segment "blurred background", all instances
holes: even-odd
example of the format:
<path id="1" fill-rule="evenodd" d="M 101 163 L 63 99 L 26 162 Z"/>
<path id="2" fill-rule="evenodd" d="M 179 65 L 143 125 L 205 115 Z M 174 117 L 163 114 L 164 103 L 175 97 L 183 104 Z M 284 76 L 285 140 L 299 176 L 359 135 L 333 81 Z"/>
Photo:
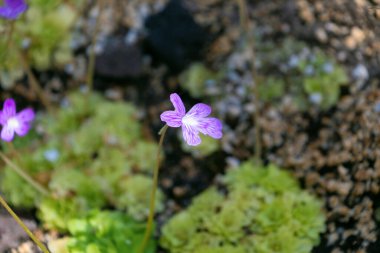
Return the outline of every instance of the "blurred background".
<path id="1" fill-rule="evenodd" d="M 35 177 L 58 194 L 71 182 L 71 178 L 51 180 L 54 163 L 46 166 L 45 162 L 58 154 L 63 158 L 65 153 L 57 148 L 62 140 L 48 137 L 66 133 L 81 126 L 83 131 L 71 138 L 84 141 L 73 148 L 75 154 L 67 154 L 68 159 L 74 159 L 77 167 L 87 158 L 112 157 L 109 153 L 102 153 L 100 146 L 110 144 L 113 139 L 134 140 L 125 147 L 136 150 L 136 154 L 128 155 L 131 170 L 149 178 L 152 161 L 140 162 L 156 151 L 157 133 L 163 125 L 159 116 L 164 110 L 172 110 L 168 95 L 179 92 L 188 110 L 195 103 L 202 102 L 212 105 L 214 116 L 222 119 L 224 136 L 221 141 L 205 138 L 202 145 L 196 148 L 186 146 L 179 131 L 171 129 L 167 135 L 160 178 L 163 199 L 158 210 L 156 239 L 162 235 L 161 229 L 172 216 L 191 205 L 193 199 L 211 186 L 224 187 L 224 175 L 255 157 L 265 165 L 274 164 L 293 176 L 302 189 L 319 199 L 325 219 L 325 229 L 316 232 L 316 243 L 311 244 L 310 250 L 276 250 L 268 246 L 267 251 L 260 249 L 251 252 L 366 252 L 375 253 L 380 251 L 380 0 L 234 0 L 96 0 L 30 0 L 27 12 L 15 21 L 0 20 L 0 94 L 2 102 L 8 97 L 15 97 L 19 107 L 31 106 L 37 110 L 42 118 L 48 103 L 59 110 L 73 106 L 73 111 L 80 111 L 88 105 L 96 117 L 100 129 L 105 122 L 112 122 L 109 129 L 120 123 L 127 129 L 139 129 L 135 136 L 106 136 L 95 130 L 89 134 L 103 136 L 99 144 L 90 143 L 91 135 L 81 138 L 92 127 L 82 127 L 69 111 L 57 120 L 68 129 L 51 124 L 51 129 L 43 126 L 44 119 L 36 123 L 34 139 L 49 141 L 32 160 L 34 164 L 50 167 L 44 172 L 33 170 Z M 52 238 L 61 238 L 66 228 L 56 224 L 46 212 L 36 219 L 39 207 L 30 196 L 31 204 L 24 206 L 26 197 L 14 193 L 15 180 L 4 176 L 0 188 L 30 226 L 41 234 L 46 243 Z M 31 244 L 9 216 L 1 208 L 0 215 L 0 252 L 35 252 Z M 128 199 L 113 199 L 107 195 L 128 191 L 146 183 L 136 180 L 135 185 L 109 192 L 104 189 L 105 203 L 93 205 L 98 209 L 107 208 L 125 210 L 138 220 L 145 220 L 138 215 L 143 209 L 131 210 L 128 206 L 135 204 Z M 111 109 L 121 113 L 111 119 L 106 117 L 108 102 L 120 103 L 128 102 L 134 109 Z M 153 252 L 176 252 L 165 239 Z M 47 102 L 42 100 L 32 87 L 37 81 L 40 85 Z M 81 191 L 73 187 L 62 194 L 80 196 Z M 235 251 L 231 248 L 224 251 L 203 251 L 232 253 L 252 251 Z M 99 150 L 86 153 L 91 145 L 99 145 Z M 95 90 L 98 94 L 93 99 L 87 90 Z M 101 181 L 95 181 L 106 190 L 107 184 Z M 288 240 L 274 235 L 270 240 Z M 11 47 L 6 39 L 12 33 Z M 93 199 L 98 193 L 85 193 Z M 134 115 L 121 118 L 132 110 Z M 118 159 L 118 154 L 113 153 L 112 160 Z M 50 225 L 41 226 L 39 219 Z M 40 146 L 31 142 L 33 150 Z M 91 97 L 86 104 L 82 97 Z M 79 95 L 69 98 L 75 90 Z M 137 194 L 144 195 L 146 187 Z M 29 162 L 20 162 L 26 167 Z"/>

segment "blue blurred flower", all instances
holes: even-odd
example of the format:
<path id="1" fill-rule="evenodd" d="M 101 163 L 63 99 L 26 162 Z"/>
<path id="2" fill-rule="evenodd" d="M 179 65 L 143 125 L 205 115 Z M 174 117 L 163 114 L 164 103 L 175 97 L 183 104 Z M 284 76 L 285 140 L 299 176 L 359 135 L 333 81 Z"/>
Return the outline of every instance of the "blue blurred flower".
<path id="1" fill-rule="evenodd" d="M 44 152 L 44 155 L 45 159 L 51 162 L 54 162 L 58 160 L 60 155 L 59 151 L 56 149 L 49 149 Z"/>

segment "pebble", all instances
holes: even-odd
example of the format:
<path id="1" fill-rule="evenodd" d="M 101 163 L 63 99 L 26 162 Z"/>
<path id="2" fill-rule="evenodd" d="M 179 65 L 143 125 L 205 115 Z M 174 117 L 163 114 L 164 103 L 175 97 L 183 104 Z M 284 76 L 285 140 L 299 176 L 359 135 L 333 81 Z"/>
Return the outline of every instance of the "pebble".
<path id="1" fill-rule="evenodd" d="M 334 65 L 330 62 L 328 62 L 324 64 L 323 67 L 323 71 L 327 73 L 332 73 L 334 70 Z"/>
<path id="2" fill-rule="evenodd" d="M 315 32 L 316 37 L 318 41 L 322 43 L 326 43 L 328 41 L 328 37 L 326 32 L 325 30 L 321 28 L 317 28 Z"/>
<path id="3" fill-rule="evenodd" d="M 173 194 L 177 197 L 183 197 L 188 191 L 186 187 L 177 186 L 173 188 Z"/>
<path id="4" fill-rule="evenodd" d="M 319 105 L 322 101 L 323 97 L 321 93 L 314 93 L 310 94 L 309 98 L 310 102 L 312 102 L 314 104 Z"/>
<path id="5" fill-rule="evenodd" d="M 138 40 L 139 36 L 139 31 L 135 29 L 130 29 L 132 30 L 128 31 L 127 35 L 126 35 L 124 40 L 127 45 L 131 45 L 135 44 Z"/>
<path id="6" fill-rule="evenodd" d="M 230 105 L 228 109 L 229 116 L 230 114 L 233 117 L 238 117 L 241 113 L 241 106 L 237 105 Z"/>
<path id="7" fill-rule="evenodd" d="M 357 80 L 361 80 L 365 81 L 369 78 L 369 74 L 367 69 L 365 65 L 360 63 L 361 64 L 355 65 L 357 66 L 353 69 L 352 74 L 353 78 Z"/>
<path id="8" fill-rule="evenodd" d="M 288 63 L 289 66 L 293 68 L 297 66 L 298 65 L 300 60 L 298 55 L 292 55 L 289 60 Z"/>
<path id="9" fill-rule="evenodd" d="M 356 80 L 355 84 L 355 88 L 357 89 L 361 89 L 368 79 L 369 78 L 369 74 L 367 69 L 365 65 L 360 63 L 352 70 L 352 77 Z"/>
<path id="10" fill-rule="evenodd" d="M 233 168 L 237 168 L 240 164 L 240 160 L 238 158 L 231 156 L 230 156 L 226 158 L 226 162 L 228 166 L 229 167 Z"/>
<path id="11" fill-rule="evenodd" d="M 304 71 L 304 74 L 310 76 L 314 74 L 314 70 L 315 71 L 313 66 L 312 65 L 308 65 L 308 67 L 307 65 Z"/>
<path id="12" fill-rule="evenodd" d="M 358 47 L 364 40 L 366 35 L 365 34 L 361 29 L 357 27 L 353 27 L 349 36 L 344 40 L 344 43 L 348 49 L 354 49 Z"/>
<path id="13" fill-rule="evenodd" d="M 73 75 L 75 68 L 74 70 L 74 65 L 72 64 L 66 64 L 64 68 L 64 69 L 66 73 L 71 75 L 72 73 Z"/>
<path id="14" fill-rule="evenodd" d="M 374 111 L 378 113 L 380 112 L 380 102 L 377 102 L 374 107 Z"/>

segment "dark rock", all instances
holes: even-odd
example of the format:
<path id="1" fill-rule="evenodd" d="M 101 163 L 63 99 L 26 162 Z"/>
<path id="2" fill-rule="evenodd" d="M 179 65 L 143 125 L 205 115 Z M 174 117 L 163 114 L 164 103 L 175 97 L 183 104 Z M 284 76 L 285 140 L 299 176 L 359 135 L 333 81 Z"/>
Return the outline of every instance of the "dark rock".
<path id="1" fill-rule="evenodd" d="M 95 67 L 95 71 L 96 75 L 106 78 L 116 79 L 121 80 L 131 78 L 136 78 L 142 75 L 143 69 L 143 56 L 140 48 L 136 45 L 127 45 L 122 37 L 112 37 L 108 39 L 108 40 L 101 54 L 97 56 L 96 61 Z"/>
<path id="2" fill-rule="evenodd" d="M 173 72 L 177 72 L 183 69 L 193 60 L 199 59 L 202 50 L 208 38 L 206 31 L 199 25 L 195 22 L 189 11 L 185 8 L 180 0 L 171 0 L 162 11 L 149 17 L 146 21 L 145 26 L 148 32 L 146 40 L 147 49 L 152 54 L 156 61 L 163 62 L 167 64 Z"/>

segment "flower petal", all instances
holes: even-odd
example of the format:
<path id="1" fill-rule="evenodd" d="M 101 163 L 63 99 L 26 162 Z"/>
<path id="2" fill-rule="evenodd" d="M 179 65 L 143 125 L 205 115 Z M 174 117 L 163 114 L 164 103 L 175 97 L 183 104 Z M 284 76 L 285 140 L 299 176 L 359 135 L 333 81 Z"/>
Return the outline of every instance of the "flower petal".
<path id="1" fill-rule="evenodd" d="M 198 103 L 191 108 L 187 114 L 188 115 L 193 117 L 194 118 L 203 118 L 209 116 L 211 112 L 211 107 L 206 104 L 202 103 Z"/>
<path id="2" fill-rule="evenodd" d="M 182 116 L 176 111 L 164 111 L 160 116 L 161 120 L 165 122 L 166 122 L 167 125 L 171 127 L 180 127 L 182 124 Z"/>
<path id="3" fill-rule="evenodd" d="M 0 6 L 0 17 L 10 19 L 14 18 L 10 15 L 12 14 L 10 9 L 11 8 L 2 6 L 1 8 Z"/>
<path id="4" fill-rule="evenodd" d="M 25 122 L 19 122 L 19 125 L 18 126 L 14 128 L 14 130 L 17 134 L 17 135 L 21 136 L 25 136 L 28 132 L 30 129 L 30 124 L 31 123 L 23 121 Z"/>
<path id="5" fill-rule="evenodd" d="M 8 125 L 4 125 L 6 126 L 3 126 L 1 133 L 1 139 L 8 142 L 12 141 L 14 136 L 14 129 Z"/>
<path id="6" fill-rule="evenodd" d="M 185 141 L 186 141 L 188 145 L 192 146 L 196 146 L 200 144 L 201 143 L 201 139 L 197 130 L 192 127 L 185 125 L 182 126 L 183 137 Z"/>
<path id="7" fill-rule="evenodd" d="M 4 116 L 3 117 L 3 113 L 0 109 L 0 125 L 5 125 L 6 124 L 6 120 Z"/>
<path id="8" fill-rule="evenodd" d="M 186 113 L 186 111 L 183 103 L 181 99 L 177 93 L 174 93 L 170 95 L 170 99 L 175 109 L 179 114 L 179 115 L 184 116 Z"/>
<path id="9" fill-rule="evenodd" d="M 3 106 L 2 115 L 2 119 L 6 121 L 7 120 L 11 117 L 15 116 L 16 112 L 16 105 L 14 100 L 10 98 L 8 99 L 6 99 Z"/>
<path id="10" fill-rule="evenodd" d="M 29 122 L 33 121 L 33 120 L 35 116 L 35 114 L 33 110 L 34 109 L 28 108 L 26 109 L 25 109 L 19 112 L 16 116 L 16 118 L 21 122 L 19 123 L 25 122 Z"/>
<path id="11" fill-rule="evenodd" d="M 28 6 L 25 2 L 24 0 L 6 0 L 5 3 L 5 5 L 0 7 L 0 17 L 6 18 L 9 19 L 14 19 L 18 18 L 21 14 L 27 10 Z"/>
<path id="12" fill-rule="evenodd" d="M 220 120 L 216 118 L 202 118 L 198 120 L 197 130 L 200 132 L 206 135 L 208 135 L 212 137 L 213 138 L 218 139 L 222 138 L 222 124 Z"/>
<path id="13" fill-rule="evenodd" d="M 21 6 L 27 6 L 26 2 L 23 0 L 5 0 L 5 5 L 13 9 L 19 8 Z"/>

